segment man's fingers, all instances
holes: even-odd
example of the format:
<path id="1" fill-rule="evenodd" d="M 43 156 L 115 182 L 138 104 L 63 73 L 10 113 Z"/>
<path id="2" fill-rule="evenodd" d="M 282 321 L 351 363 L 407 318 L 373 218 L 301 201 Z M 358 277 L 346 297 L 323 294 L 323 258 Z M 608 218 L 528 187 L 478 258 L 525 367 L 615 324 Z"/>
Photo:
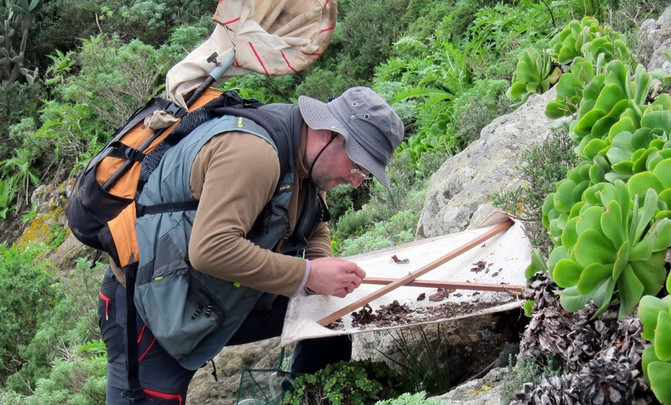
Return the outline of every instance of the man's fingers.
<path id="1" fill-rule="evenodd" d="M 364 270 L 357 266 L 355 269 L 354 273 L 362 280 L 366 276 L 366 272 Z"/>
<path id="2" fill-rule="evenodd" d="M 312 261 L 312 269 L 307 281 L 306 286 L 312 290 L 319 293 L 340 297 L 344 297 L 360 286 L 367 273 L 356 264 L 340 258 L 320 258 Z"/>

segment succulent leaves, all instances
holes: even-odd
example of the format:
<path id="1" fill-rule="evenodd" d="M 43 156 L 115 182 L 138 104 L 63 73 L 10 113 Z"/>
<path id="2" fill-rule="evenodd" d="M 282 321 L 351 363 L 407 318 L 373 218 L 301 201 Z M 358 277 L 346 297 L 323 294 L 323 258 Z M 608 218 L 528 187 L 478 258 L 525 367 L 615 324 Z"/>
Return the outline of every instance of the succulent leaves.
<path id="1" fill-rule="evenodd" d="M 667 273 L 667 253 L 671 245 L 671 94 L 650 95 L 652 77 L 659 79 L 657 71 L 649 73 L 639 64 L 632 72 L 630 65 L 631 56 L 622 36 L 590 16 L 579 21 L 573 21 L 551 40 L 547 52 L 553 63 L 535 51 L 528 51 L 520 59 L 508 97 L 525 99 L 533 92 L 546 91 L 541 81 L 542 64 L 560 66 L 564 73 L 557 77 L 557 97 L 546 106 L 546 116 L 551 119 L 574 116 L 569 125 L 569 135 L 576 145 L 575 152 L 582 159 L 546 198 L 542 207 L 542 220 L 555 246 L 545 263 L 535 255 L 526 273 L 529 278 L 538 271 L 546 271 L 559 287 L 560 303 L 569 312 L 578 311 L 592 301 L 597 307 L 594 319 L 613 304 L 617 305 L 620 320 L 638 310 L 644 329 L 640 336 L 654 343 L 643 353 L 643 369 L 653 391 L 661 402 L 671 404 L 671 319 L 671 294 L 661 299 L 653 297 L 664 287 L 671 293 L 671 279 Z"/>
<path id="2" fill-rule="evenodd" d="M 567 310 L 580 309 L 579 303 L 592 299 L 599 308 L 596 317 L 610 305 L 616 292 L 619 299 L 619 318 L 632 314 L 643 293 L 655 295 L 663 286 L 666 274 L 664 259 L 666 250 L 671 243 L 671 221 L 667 218 L 655 221 L 654 217 L 658 207 L 658 194 L 653 188 L 648 188 L 641 207 L 639 203 L 640 194 L 632 194 L 629 186 L 618 180 L 615 184 L 606 183 L 595 194 L 601 200 L 598 205 L 582 204 L 578 214 L 567 220 L 561 240 L 563 256 L 550 271 L 550 275 L 559 286 L 566 289 L 559 293 Z"/>
<path id="3" fill-rule="evenodd" d="M 561 64 L 571 63 L 577 57 L 586 55 L 594 57 L 604 53 L 608 61 L 615 59 L 626 60 L 629 58 L 629 51 L 626 45 L 624 36 L 614 31 L 608 26 L 599 25 L 599 22 L 595 18 L 587 16 L 583 18 L 579 23 L 577 20 L 572 21 L 557 35 L 550 42 L 550 55 Z"/>
<path id="4" fill-rule="evenodd" d="M 531 94 L 540 94 L 545 92 L 554 84 L 558 81 L 562 73 L 560 68 L 553 63 L 550 55 L 544 52 L 539 52 L 532 48 L 528 48 L 519 59 L 512 80 L 512 85 L 506 93 L 509 98 L 514 100 L 521 99 L 515 106 L 520 105 L 526 101 Z"/>
<path id="5" fill-rule="evenodd" d="M 656 397 L 664 404 L 671 403 L 671 386 L 669 382 L 671 378 L 671 313 L 670 309 L 671 297 L 668 295 L 662 299 L 651 296 L 645 296 L 641 299 L 638 312 L 643 328 L 641 335 L 644 339 L 651 341 L 652 345 L 648 346 L 642 356 L 642 366 L 644 375 Z"/>

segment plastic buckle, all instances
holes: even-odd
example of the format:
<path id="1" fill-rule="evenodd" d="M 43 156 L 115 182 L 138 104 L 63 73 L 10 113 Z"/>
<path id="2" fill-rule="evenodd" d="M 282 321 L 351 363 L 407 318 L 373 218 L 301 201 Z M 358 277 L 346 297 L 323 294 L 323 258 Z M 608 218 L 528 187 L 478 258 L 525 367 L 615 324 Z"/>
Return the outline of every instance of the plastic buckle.
<path id="1" fill-rule="evenodd" d="M 123 155 L 128 159 L 133 161 L 140 162 L 144 159 L 145 154 L 136 149 L 135 149 L 131 147 L 127 147 L 122 150 Z"/>
<path id="2" fill-rule="evenodd" d="M 186 114 L 186 110 L 185 110 L 181 107 L 175 103 L 171 103 L 164 110 L 171 115 L 177 118 L 181 118 Z"/>
<path id="3" fill-rule="evenodd" d="M 144 390 L 140 387 L 136 388 L 135 388 L 124 391 L 121 395 L 122 397 L 132 403 L 144 399 Z"/>

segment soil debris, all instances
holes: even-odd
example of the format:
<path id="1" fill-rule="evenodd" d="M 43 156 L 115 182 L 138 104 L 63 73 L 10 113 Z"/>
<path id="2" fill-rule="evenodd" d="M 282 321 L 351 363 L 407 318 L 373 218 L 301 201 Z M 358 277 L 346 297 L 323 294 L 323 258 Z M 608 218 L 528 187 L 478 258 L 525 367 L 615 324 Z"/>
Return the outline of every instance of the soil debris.
<path id="1" fill-rule="evenodd" d="M 372 308 L 366 303 L 361 309 L 361 310 L 353 312 L 352 315 L 353 320 L 352 321 L 352 325 L 355 326 L 367 324 L 373 322 L 375 319 Z"/>
<path id="2" fill-rule="evenodd" d="M 388 326 L 396 324 L 405 324 L 409 323 L 407 315 L 413 311 L 405 305 L 401 305 L 396 299 L 390 305 L 381 305 L 379 309 L 374 313 L 372 309 L 368 304 L 364 305 L 360 311 L 356 311 L 352 313 L 352 327 L 358 327 L 369 324 L 374 323 L 378 326 Z"/>
<path id="3" fill-rule="evenodd" d="M 364 329 L 368 325 L 375 327 L 382 327 L 406 325 L 419 322 L 429 322 L 471 314 L 488 308 L 493 305 L 500 305 L 501 302 L 490 304 L 479 302 L 445 302 L 439 305 L 412 309 L 405 304 L 401 305 L 397 300 L 388 305 L 381 305 L 379 309 L 375 311 L 367 304 L 360 310 L 352 313 L 352 326 Z"/>
<path id="4" fill-rule="evenodd" d="M 479 261 L 471 264 L 475 267 L 471 267 L 470 271 L 478 273 L 479 272 L 485 270 L 488 265 L 486 261 L 482 260 Z"/>
<path id="5" fill-rule="evenodd" d="M 421 293 L 417 298 L 417 301 L 422 301 L 426 298 L 426 294 L 425 293 Z"/>
<path id="6" fill-rule="evenodd" d="M 405 258 L 406 259 L 401 259 L 396 256 L 398 255 L 394 255 L 391 257 L 394 262 L 394 263 L 399 264 L 405 264 L 409 263 L 409 259 Z"/>
<path id="7" fill-rule="evenodd" d="M 438 288 L 436 293 L 429 296 L 429 300 L 433 302 L 439 302 L 444 300 L 444 299 L 448 298 L 450 293 L 456 291 L 453 289 L 448 289 L 444 288 L 440 287 L 442 288 Z"/>
<path id="8" fill-rule="evenodd" d="M 343 318 L 338 318 L 338 319 L 327 325 L 325 327 L 331 330 L 344 330 L 344 323 L 342 319 Z"/>

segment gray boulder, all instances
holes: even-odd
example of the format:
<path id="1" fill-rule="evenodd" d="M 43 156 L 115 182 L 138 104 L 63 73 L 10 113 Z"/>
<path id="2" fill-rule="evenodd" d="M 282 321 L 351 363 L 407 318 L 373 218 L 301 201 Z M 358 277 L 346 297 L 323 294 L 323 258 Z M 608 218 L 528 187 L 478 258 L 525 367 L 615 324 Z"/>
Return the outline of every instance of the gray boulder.
<path id="1" fill-rule="evenodd" d="M 646 66 L 648 71 L 656 69 L 662 68 L 667 60 L 664 55 L 671 47 L 671 7 L 668 7 L 657 20 L 651 19 L 645 20 L 641 25 L 638 35 L 638 47 L 637 52 L 641 63 Z"/>
<path id="2" fill-rule="evenodd" d="M 497 118 L 482 130 L 480 138 L 458 154 L 448 159 L 432 177 L 417 229 L 417 236 L 424 238 L 458 232 L 478 225 L 496 210 L 488 201 L 488 196 L 495 192 L 513 189 L 521 185 L 521 180 L 516 177 L 515 165 L 520 164 L 520 153 L 546 138 L 551 132 L 552 126 L 559 125 L 562 120 L 549 120 L 544 113 L 547 103 L 557 97 L 555 88 L 541 95 L 532 95 L 527 102 L 512 113 Z"/>

